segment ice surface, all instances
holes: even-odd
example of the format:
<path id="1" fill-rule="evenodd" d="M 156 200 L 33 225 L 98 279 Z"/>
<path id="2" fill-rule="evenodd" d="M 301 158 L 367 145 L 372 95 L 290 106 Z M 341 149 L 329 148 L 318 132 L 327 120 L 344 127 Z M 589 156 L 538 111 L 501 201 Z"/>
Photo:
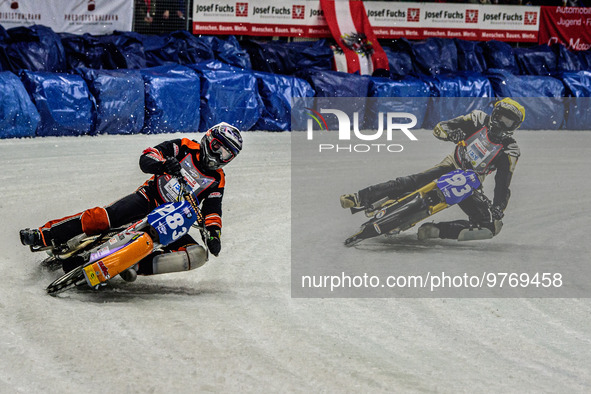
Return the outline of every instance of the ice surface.
<path id="1" fill-rule="evenodd" d="M 39 269 L 40 254 L 32 254 L 18 241 L 18 230 L 97 205 L 104 205 L 134 190 L 148 178 L 137 168 L 142 149 L 178 135 L 150 135 L 0 140 L 1 186 L 0 335 L 0 392 L 96 393 L 113 392 L 396 392 L 407 391 L 480 392 L 501 391 L 588 392 L 591 388 L 591 304 L 589 299 L 404 299 L 317 299 L 291 298 L 290 245 L 290 134 L 246 133 L 244 152 L 227 169 L 222 253 L 202 267 L 191 272 L 148 277 L 129 284 L 115 278 L 110 288 L 99 293 L 72 291 L 55 298 L 46 295 L 44 289 L 58 274 Z M 523 155 L 515 175 L 512 198 L 502 234 L 492 240 L 448 248 L 444 240 L 433 247 L 398 251 L 387 241 L 371 249 L 344 249 L 357 255 L 401 256 L 421 262 L 430 257 L 469 254 L 495 255 L 518 260 L 555 256 L 558 268 L 563 261 L 586 258 L 589 253 L 589 132 L 525 132 L 518 136 Z M 401 167 L 400 172 L 420 170 L 440 159 L 449 148 L 426 141 L 419 154 Z M 343 227 L 336 230 L 332 239 L 339 242 L 360 223 L 332 207 Z M 382 179 L 371 175 L 353 182 L 358 188 Z M 311 200 L 310 209 L 321 210 Z"/>

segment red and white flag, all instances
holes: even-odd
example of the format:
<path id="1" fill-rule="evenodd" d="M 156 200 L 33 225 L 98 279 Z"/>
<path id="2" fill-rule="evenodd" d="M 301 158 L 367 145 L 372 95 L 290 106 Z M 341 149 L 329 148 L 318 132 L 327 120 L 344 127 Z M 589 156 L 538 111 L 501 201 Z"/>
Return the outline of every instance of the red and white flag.
<path id="1" fill-rule="evenodd" d="M 374 35 L 373 29 L 369 22 L 363 2 L 359 0 L 320 0 L 321 7 L 332 35 L 338 45 L 335 52 L 335 62 L 337 71 L 342 71 L 350 73 L 358 73 L 364 75 L 371 75 L 378 70 L 389 71 L 387 56 Z"/>

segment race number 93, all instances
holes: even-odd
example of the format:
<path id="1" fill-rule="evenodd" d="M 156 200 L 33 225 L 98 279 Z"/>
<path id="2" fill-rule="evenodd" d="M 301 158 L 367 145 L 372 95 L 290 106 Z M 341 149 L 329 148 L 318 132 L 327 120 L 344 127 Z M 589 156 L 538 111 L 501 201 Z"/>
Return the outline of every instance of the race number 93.
<path id="1" fill-rule="evenodd" d="M 467 181 L 466 177 L 462 173 L 458 173 L 445 180 L 452 186 L 450 189 L 453 194 L 457 197 L 461 197 L 468 193 L 472 192 L 472 187 L 466 183 Z"/>
<path id="2" fill-rule="evenodd" d="M 471 195 L 474 190 L 480 187 L 480 181 L 474 171 L 468 170 L 465 171 L 457 169 L 442 176 L 437 181 L 437 186 L 444 194 L 446 202 L 451 205 L 456 204 L 460 202 Z"/>

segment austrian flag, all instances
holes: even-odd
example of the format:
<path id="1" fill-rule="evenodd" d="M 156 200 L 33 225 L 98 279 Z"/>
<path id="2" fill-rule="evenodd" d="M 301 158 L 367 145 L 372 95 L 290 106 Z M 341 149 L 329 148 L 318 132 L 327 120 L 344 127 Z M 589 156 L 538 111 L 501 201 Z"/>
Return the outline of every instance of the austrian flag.
<path id="1" fill-rule="evenodd" d="M 338 46 L 335 50 L 335 62 L 337 71 L 342 71 L 350 73 L 358 73 L 364 75 L 385 75 L 389 70 L 388 60 L 384 51 L 378 42 L 374 34 L 373 29 L 369 22 L 363 2 L 359 0 L 320 0 L 321 7 L 330 31 Z"/>

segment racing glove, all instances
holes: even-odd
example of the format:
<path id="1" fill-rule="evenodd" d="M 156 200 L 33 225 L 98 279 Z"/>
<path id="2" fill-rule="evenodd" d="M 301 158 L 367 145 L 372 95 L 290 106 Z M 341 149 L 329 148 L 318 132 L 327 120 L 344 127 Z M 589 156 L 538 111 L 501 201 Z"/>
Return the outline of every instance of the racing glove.
<path id="1" fill-rule="evenodd" d="M 493 220 L 500 220 L 504 217 L 504 213 L 501 207 L 497 205 L 495 205 L 490 208 L 491 214 Z"/>
<path id="2" fill-rule="evenodd" d="M 221 248 L 221 242 L 220 238 L 221 234 L 221 230 L 216 226 L 208 226 L 207 229 L 209 233 L 209 237 L 206 240 L 207 246 L 209 250 L 214 256 L 218 256 L 220 252 Z"/>
<path id="3" fill-rule="evenodd" d="M 167 158 L 165 162 L 162 164 L 162 168 L 163 172 L 164 173 L 172 175 L 176 177 L 182 177 L 181 168 L 181 166 L 179 162 L 176 158 L 172 157 L 173 158 Z"/>
<path id="4" fill-rule="evenodd" d="M 464 139 L 464 134 L 461 129 L 452 129 L 444 122 L 439 122 L 434 128 L 433 133 L 438 139 L 446 141 L 451 141 L 457 144 L 460 141 Z"/>
<path id="5" fill-rule="evenodd" d="M 451 130 L 447 131 L 447 140 L 456 143 L 456 144 L 464 139 L 464 133 L 459 129 L 453 129 L 455 130 Z"/>

